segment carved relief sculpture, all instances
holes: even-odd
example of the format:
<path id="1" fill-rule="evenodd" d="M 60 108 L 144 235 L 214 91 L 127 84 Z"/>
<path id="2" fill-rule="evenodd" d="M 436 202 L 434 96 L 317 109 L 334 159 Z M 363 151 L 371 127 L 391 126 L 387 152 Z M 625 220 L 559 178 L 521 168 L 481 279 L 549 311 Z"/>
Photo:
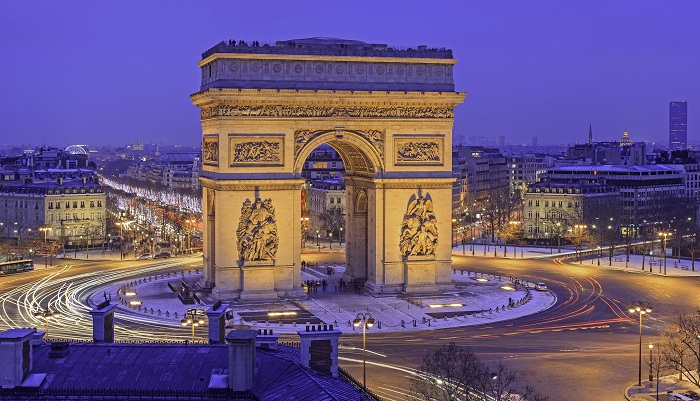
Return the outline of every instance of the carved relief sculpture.
<path id="1" fill-rule="evenodd" d="M 219 157 L 219 149 L 218 140 L 209 140 L 205 139 L 202 148 L 203 160 L 205 163 L 208 162 L 218 163 Z"/>
<path id="2" fill-rule="evenodd" d="M 440 151 L 439 144 L 435 142 L 404 142 L 397 145 L 397 161 L 413 161 L 436 162 L 440 162 Z"/>
<path id="3" fill-rule="evenodd" d="M 278 248 L 279 241 L 275 216 L 275 210 L 269 198 L 264 201 L 258 198 L 253 203 L 248 199 L 243 203 L 237 233 L 239 256 L 240 261 L 253 261 L 270 260 L 274 258 Z"/>
<path id="4" fill-rule="evenodd" d="M 375 149 L 382 159 L 384 155 L 384 135 L 382 131 L 376 130 L 343 130 L 343 132 L 357 134 L 369 142 Z M 294 150 L 295 158 L 300 153 L 306 143 L 318 136 L 330 132 L 336 132 L 336 130 L 309 130 L 301 129 L 295 131 L 294 137 L 295 139 L 295 146 Z"/>
<path id="5" fill-rule="evenodd" d="M 438 238 L 436 217 L 433 210 L 433 203 L 429 195 L 424 196 L 419 193 L 419 197 L 412 196 L 401 226 L 401 235 L 399 244 L 401 253 L 404 257 L 417 256 L 434 256 L 436 252 Z"/>
<path id="6" fill-rule="evenodd" d="M 252 142 L 235 143 L 233 151 L 233 162 L 254 162 L 258 163 L 275 162 L 281 162 L 280 151 L 280 142 L 258 141 L 254 141 Z"/>
<path id="7" fill-rule="evenodd" d="M 377 118 L 454 118 L 454 110 L 450 107 L 402 107 L 398 106 L 390 107 L 346 107 L 324 106 L 295 106 L 273 105 L 231 105 L 222 104 L 202 109 L 201 114 L 202 119 L 217 117 L 236 117 L 240 116 L 249 117 L 328 117 Z"/>

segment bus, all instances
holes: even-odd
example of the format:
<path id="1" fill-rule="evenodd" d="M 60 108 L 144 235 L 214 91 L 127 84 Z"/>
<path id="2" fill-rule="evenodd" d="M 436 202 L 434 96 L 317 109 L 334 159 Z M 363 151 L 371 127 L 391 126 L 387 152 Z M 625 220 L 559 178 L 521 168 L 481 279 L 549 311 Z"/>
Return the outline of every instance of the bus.
<path id="1" fill-rule="evenodd" d="M 5 274 L 9 274 L 27 271 L 34 270 L 34 264 L 33 260 L 16 260 L 18 261 L 0 262 L 0 275 Z"/>

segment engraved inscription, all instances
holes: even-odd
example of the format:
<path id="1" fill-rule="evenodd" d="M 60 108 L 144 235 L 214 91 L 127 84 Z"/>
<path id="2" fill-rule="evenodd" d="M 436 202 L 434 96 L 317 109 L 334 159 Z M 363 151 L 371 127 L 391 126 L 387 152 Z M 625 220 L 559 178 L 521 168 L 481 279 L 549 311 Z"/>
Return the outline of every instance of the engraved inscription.
<path id="1" fill-rule="evenodd" d="M 397 161 L 421 161 L 440 162 L 440 155 L 439 144 L 435 142 L 404 142 L 397 145 Z"/>

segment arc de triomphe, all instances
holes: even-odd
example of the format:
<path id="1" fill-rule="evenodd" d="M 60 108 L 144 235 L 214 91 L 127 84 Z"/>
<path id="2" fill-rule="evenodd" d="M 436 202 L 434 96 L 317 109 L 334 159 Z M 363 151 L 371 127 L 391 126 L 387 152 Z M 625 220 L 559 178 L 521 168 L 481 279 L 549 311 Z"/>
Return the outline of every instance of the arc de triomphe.
<path id="1" fill-rule="evenodd" d="M 451 157 L 454 108 L 463 101 L 466 94 L 454 91 L 453 68 L 456 62 L 450 50 L 421 47 L 406 50 L 355 41 L 315 38 L 278 42 L 272 45 L 221 43 L 204 53 L 199 65 L 202 73 L 201 90 L 190 97 L 201 110 L 203 166 L 200 176 L 203 186 L 204 242 L 204 275 L 201 286 L 210 289 L 217 299 L 267 299 L 301 294 L 302 167 L 308 155 L 320 144 L 327 143 L 341 155 L 346 171 L 346 278 L 364 282 L 364 290 L 375 293 L 423 293 L 451 289 L 451 236 L 452 172 Z"/>

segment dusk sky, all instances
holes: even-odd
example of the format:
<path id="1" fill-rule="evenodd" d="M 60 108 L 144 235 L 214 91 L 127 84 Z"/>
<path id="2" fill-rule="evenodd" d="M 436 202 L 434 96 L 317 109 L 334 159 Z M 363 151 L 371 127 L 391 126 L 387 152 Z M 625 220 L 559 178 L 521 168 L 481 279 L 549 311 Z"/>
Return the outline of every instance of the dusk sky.
<path id="1" fill-rule="evenodd" d="M 152 143 L 199 145 L 201 135 L 198 109 L 190 103 L 189 95 L 199 90 L 201 53 L 224 39 L 267 42 L 308 37 L 333 37 L 402 46 L 450 47 L 458 61 L 454 74 L 457 90 L 467 92 L 466 102 L 457 109 L 455 117 L 455 138 L 481 135 L 492 138 L 505 134 L 507 144 L 529 144 L 535 135 L 541 144 L 585 142 L 591 121 L 595 140 L 617 140 L 626 126 L 633 140 L 668 141 L 668 103 L 673 100 L 688 100 L 689 142 L 696 142 L 700 109 L 700 4 L 697 0 L 667 1 L 363 1 L 282 1 L 236 1 L 174 2 L 170 1 L 68 2 L 3 1 L 0 5 L 0 86 L 2 90 L 0 128 L 3 144 L 128 144 L 137 139 Z"/>

